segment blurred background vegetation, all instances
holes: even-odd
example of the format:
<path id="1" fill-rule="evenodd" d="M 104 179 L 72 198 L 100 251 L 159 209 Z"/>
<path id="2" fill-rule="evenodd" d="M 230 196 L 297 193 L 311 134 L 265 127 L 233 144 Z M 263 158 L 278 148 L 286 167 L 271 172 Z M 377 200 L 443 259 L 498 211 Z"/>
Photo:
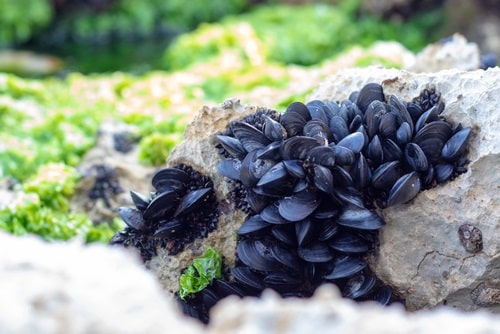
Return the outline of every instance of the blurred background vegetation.
<path id="1" fill-rule="evenodd" d="M 332 62 L 356 48 L 366 50 L 377 41 L 397 41 L 413 53 L 457 31 L 479 44 L 483 51 L 500 53 L 498 20 L 500 9 L 496 0 L 328 0 L 320 1 L 294 0 L 0 0 L 0 228 L 15 234 L 36 233 L 48 240 L 82 237 L 87 241 L 107 241 L 123 224 L 114 219 L 98 221 L 83 211 L 73 211 L 70 203 L 83 176 L 79 167 L 86 153 L 96 145 L 101 124 L 106 120 L 131 126 L 137 129 L 128 137 L 133 138 L 135 158 L 140 165 L 158 167 L 163 165 L 170 151 L 182 138 L 182 134 L 190 118 L 202 105 L 220 103 L 227 97 L 238 96 L 245 103 L 260 103 L 279 110 L 294 100 L 303 100 L 328 72 Z M 392 67 L 402 67 L 400 60 L 391 58 L 391 54 L 377 55 L 367 54 L 356 59 L 352 66 L 378 65 Z"/>

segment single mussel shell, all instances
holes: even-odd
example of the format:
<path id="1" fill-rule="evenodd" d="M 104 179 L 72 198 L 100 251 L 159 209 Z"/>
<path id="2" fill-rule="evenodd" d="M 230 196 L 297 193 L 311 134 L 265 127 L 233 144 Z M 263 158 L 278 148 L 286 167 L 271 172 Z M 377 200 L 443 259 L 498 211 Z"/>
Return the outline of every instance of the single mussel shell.
<path id="1" fill-rule="evenodd" d="M 375 290 L 372 299 L 382 305 L 388 305 L 391 299 L 392 295 L 392 288 L 386 285 L 383 285 Z"/>
<path id="2" fill-rule="evenodd" d="M 342 167 L 338 165 L 335 165 L 332 170 L 332 174 L 334 178 L 334 182 L 337 186 L 341 187 L 345 187 L 345 188 L 354 186 L 353 185 L 353 181 L 351 176 L 347 170 Z"/>
<path id="3" fill-rule="evenodd" d="M 308 262 L 316 263 L 320 263 L 327 262 L 333 259 L 333 256 L 327 244 L 323 242 L 317 241 L 306 246 L 300 247 L 297 250 L 299 257 Z"/>
<path id="4" fill-rule="evenodd" d="M 454 170 L 454 165 L 450 164 L 436 164 L 434 167 L 435 178 L 438 184 L 446 181 L 451 178 L 452 175 Z"/>
<path id="5" fill-rule="evenodd" d="M 182 192 L 186 188 L 190 181 L 190 177 L 189 174 L 182 170 L 177 168 L 166 168 L 158 171 L 152 178 L 152 184 L 155 189 L 160 193 L 167 192 L 173 190 L 178 192 Z"/>
<path id="6" fill-rule="evenodd" d="M 306 106 L 309 111 L 310 117 L 311 115 L 311 120 L 315 120 L 323 122 L 324 124 L 328 124 L 329 118 L 328 120 L 327 113 L 327 108 L 324 102 L 319 100 L 313 100 L 306 103 Z"/>
<path id="7" fill-rule="evenodd" d="M 346 147 L 340 146 L 335 146 L 335 153 L 336 163 L 343 166 L 347 165 L 351 165 L 355 162 L 356 156 L 355 158 L 355 153 L 350 149 Z"/>
<path id="8" fill-rule="evenodd" d="M 284 127 L 278 122 L 267 116 L 265 116 L 265 120 L 264 127 L 263 131 L 265 136 L 270 140 L 273 141 L 280 141 L 286 138 L 286 131 Z"/>
<path id="9" fill-rule="evenodd" d="M 384 102 L 385 98 L 383 93 L 383 89 L 381 85 L 377 83 L 367 83 L 359 92 L 358 97 L 356 103 L 360 110 L 364 113 L 370 104 L 375 100 Z"/>
<path id="10" fill-rule="evenodd" d="M 397 126 L 397 118 L 395 114 L 390 112 L 381 115 L 379 123 L 378 132 L 379 135 L 384 138 L 395 138 L 396 134 Z"/>
<path id="11" fill-rule="evenodd" d="M 210 288 L 212 287 L 207 287 L 201 291 L 200 294 L 202 302 L 203 305 L 208 309 L 212 308 L 221 298 L 215 291 Z"/>
<path id="12" fill-rule="evenodd" d="M 237 235 L 245 235 L 260 231 L 268 227 L 272 226 L 272 224 L 270 224 L 263 220 L 259 214 L 256 214 L 246 219 L 239 229 L 237 233 L 239 234 Z"/>
<path id="13" fill-rule="evenodd" d="M 324 146 L 317 146 L 312 149 L 309 153 L 308 157 L 311 162 L 322 165 L 323 166 L 331 168 L 335 165 L 335 149 L 334 147 Z"/>
<path id="14" fill-rule="evenodd" d="M 137 230 L 141 230 L 145 228 L 145 223 L 141 212 L 138 210 L 126 207 L 120 207 L 118 211 L 119 215 L 126 224 L 128 226 L 132 228 Z"/>
<path id="15" fill-rule="evenodd" d="M 390 95 L 388 99 L 389 105 L 391 105 L 397 112 L 400 116 L 402 120 L 402 123 L 407 123 L 405 124 L 409 127 L 410 131 L 409 130 L 410 136 L 413 134 L 414 130 L 413 126 L 414 122 L 412 117 L 405 104 L 400 101 L 395 95 Z"/>
<path id="16" fill-rule="evenodd" d="M 346 121 L 341 116 L 335 115 L 336 116 L 332 116 L 329 122 L 329 126 L 334 142 L 338 142 L 349 134 L 349 130 Z"/>
<path id="17" fill-rule="evenodd" d="M 392 162 L 387 162 L 381 165 L 373 172 L 372 176 L 371 183 L 374 188 L 379 189 L 387 190 L 391 188 L 394 184 L 401 176 L 400 169 L 400 161 L 390 161 Z"/>
<path id="18" fill-rule="evenodd" d="M 230 179 L 235 180 L 240 180 L 240 175 L 241 161 L 236 159 L 227 159 L 222 161 L 217 165 L 217 169 L 220 174 Z"/>
<path id="19" fill-rule="evenodd" d="M 368 294 L 372 291 L 375 286 L 376 282 L 376 277 L 370 272 L 366 273 L 360 273 L 348 279 L 344 288 L 343 293 L 345 297 L 353 299 L 357 299 L 364 296 Z"/>
<path id="20" fill-rule="evenodd" d="M 193 212 L 203 206 L 207 201 L 213 193 L 211 188 L 203 188 L 194 190 L 187 193 L 181 200 L 174 214 L 174 217 L 186 215 Z"/>
<path id="21" fill-rule="evenodd" d="M 385 224 L 384 220 L 374 212 L 367 209 L 359 207 L 360 206 L 348 205 L 344 210 L 337 221 L 337 224 L 348 227 L 363 230 L 376 230 L 384 226 Z"/>
<path id="22" fill-rule="evenodd" d="M 182 221 L 178 219 L 173 219 L 159 226 L 159 228 L 154 232 L 153 237 L 158 238 L 166 238 L 170 237 L 185 228 L 185 227 Z"/>
<path id="23" fill-rule="evenodd" d="M 173 210 L 177 205 L 179 199 L 178 194 L 175 190 L 171 190 L 162 193 L 158 195 L 152 200 L 148 206 L 144 211 L 143 216 L 145 220 L 152 219 L 156 219 L 165 218 L 166 216 L 171 214 Z"/>
<path id="24" fill-rule="evenodd" d="M 366 110 L 364 114 L 364 119 L 366 126 L 369 138 L 373 138 L 374 135 L 378 132 L 380 124 L 380 119 L 387 111 L 385 107 L 385 104 L 381 102 L 376 100 L 371 103 Z"/>
<path id="25" fill-rule="evenodd" d="M 301 160 L 284 160 L 283 163 L 289 174 L 295 178 L 302 179 L 306 176 L 305 170 L 302 166 L 302 163 L 303 164 Z"/>
<path id="26" fill-rule="evenodd" d="M 288 106 L 284 114 L 281 115 L 280 120 L 281 125 L 285 128 L 289 137 L 293 137 L 302 134 L 303 129 L 305 124 L 310 120 L 310 114 L 308 109 L 303 103 L 299 102 L 294 102 Z"/>
<path id="27" fill-rule="evenodd" d="M 261 149 L 268 145 L 271 141 L 259 130 L 253 126 L 245 122 L 236 121 L 231 123 L 230 127 L 233 134 L 240 142 L 247 152 L 251 152 L 255 150 Z"/>
<path id="28" fill-rule="evenodd" d="M 453 162 L 457 161 L 464 152 L 466 148 L 466 144 L 471 132 L 471 127 L 467 127 L 459 131 L 452 136 L 443 146 L 441 156 L 446 161 Z"/>
<path id="29" fill-rule="evenodd" d="M 137 209 L 142 211 L 146 209 L 150 202 L 150 199 L 139 193 L 135 191 L 130 191 L 130 194 L 133 202 Z"/>
<path id="30" fill-rule="evenodd" d="M 254 187 L 264 174 L 275 165 L 275 162 L 271 160 L 262 160 L 257 158 L 257 150 L 251 151 L 253 152 L 248 153 L 244 160 L 242 161 L 240 169 L 240 179 L 243 184 L 244 185 L 249 188 Z"/>
<path id="31" fill-rule="evenodd" d="M 302 220 L 309 216 L 319 205 L 320 203 L 317 192 L 311 189 L 305 189 L 305 190 L 279 200 L 279 205 L 278 209 L 281 216 L 287 220 L 293 222 Z"/>
<path id="32" fill-rule="evenodd" d="M 353 132 L 357 131 L 360 127 L 361 126 L 363 126 L 363 117 L 360 115 L 356 115 L 352 120 L 350 124 L 349 125 L 349 132 Z"/>
<path id="33" fill-rule="evenodd" d="M 418 173 L 414 171 L 414 172 L 409 173 L 402 176 L 398 179 L 391 189 L 387 201 L 387 206 L 405 203 L 411 200 L 417 195 L 421 188 L 421 182 Z"/>
<path id="34" fill-rule="evenodd" d="M 216 136 L 217 140 L 228 153 L 234 158 L 241 160 L 243 160 L 247 153 L 247 152 L 241 143 L 237 138 L 229 136 L 223 135 L 218 135 Z"/>
<path id="35" fill-rule="evenodd" d="M 320 190 L 328 194 L 333 195 L 334 193 L 334 186 L 333 175 L 329 169 L 321 165 L 314 165 L 314 171 L 313 182 L 316 187 Z"/>
<path id="36" fill-rule="evenodd" d="M 244 297 L 246 295 L 244 291 L 238 287 L 233 283 L 228 282 L 220 279 L 214 279 L 212 283 L 211 288 L 215 290 L 218 296 L 222 298 L 231 295 L 235 295 L 240 297 Z"/>
<path id="37" fill-rule="evenodd" d="M 417 133 L 422 129 L 424 125 L 438 120 L 438 117 L 441 111 L 439 105 L 435 105 L 423 113 L 419 118 L 415 124 L 415 130 Z"/>
<path id="38" fill-rule="evenodd" d="M 391 139 L 387 138 L 383 140 L 383 144 L 382 144 L 384 160 L 386 162 L 397 160 L 401 160 L 403 156 L 403 153 L 400 147 Z"/>
<path id="39" fill-rule="evenodd" d="M 248 190 L 247 193 L 246 197 L 246 201 L 254 213 L 255 212 L 260 212 L 270 203 L 271 199 L 267 196 L 255 193 L 253 190 Z"/>
<path id="40" fill-rule="evenodd" d="M 380 139 L 378 135 L 374 135 L 371 141 L 370 141 L 366 150 L 366 157 L 372 161 L 374 165 L 378 165 L 383 162 L 384 158 L 382 145 Z"/>
<path id="41" fill-rule="evenodd" d="M 281 142 L 279 141 L 275 141 L 270 143 L 270 144 L 263 148 L 258 150 L 257 153 L 256 157 L 259 159 L 278 160 L 280 159 L 280 154 Z"/>
<path id="42" fill-rule="evenodd" d="M 408 122 L 403 122 L 399 127 L 396 132 L 396 140 L 398 144 L 402 146 L 406 144 L 411 140 L 412 136 L 412 131 L 410 126 Z"/>
<path id="43" fill-rule="evenodd" d="M 415 143 L 420 147 L 425 154 L 427 158 L 430 163 L 436 163 L 439 159 L 441 155 L 441 151 L 444 145 L 452 135 L 452 130 L 450 126 L 447 122 L 443 121 L 434 121 L 423 126 L 417 133 L 413 141 Z"/>
<path id="44" fill-rule="evenodd" d="M 273 289 L 279 292 L 284 292 L 290 289 L 296 288 L 298 286 L 302 283 L 302 278 L 292 275 L 288 272 L 282 271 L 275 271 L 277 272 L 272 272 L 267 275 L 263 280 L 265 286 Z"/>
<path id="45" fill-rule="evenodd" d="M 296 254 L 288 249 L 277 244 L 273 244 L 271 248 L 271 255 L 280 263 L 288 268 L 295 270 L 295 271 L 300 272 L 302 268 L 303 262 Z"/>
<path id="46" fill-rule="evenodd" d="M 372 175 L 371 170 L 369 166 L 367 161 L 362 153 L 360 153 L 354 164 L 351 169 L 351 175 L 353 182 L 353 186 L 359 190 L 363 189 L 370 183 Z"/>
<path id="47" fill-rule="evenodd" d="M 363 148 L 365 141 L 364 135 L 360 132 L 355 132 L 348 135 L 338 142 L 336 148 L 340 147 L 339 146 L 347 148 L 356 154 L 360 152 Z"/>
<path id="48" fill-rule="evenodd" d="M 417 121 L 424 111 L 420 103 L 416 102 L 409 102 L 411 103 L 407 103 L 406 107 L 408 112 L 410 115 L 413 121 L 413 125 Z"/>
<path id="49" fill-rule="evenodd" d="M 293 181 L 288 172 L 283 162 L 279 162 L 267 171 L 260 179 L 257 184 L 257 187 L 263 188 L 265 193 L 269 195 L 282 195 L 290 192 L 293 187 Z"/>
<path id="50" fill-rule="evenodd" d="M 339 229 L 337 224 L 332 220 L 326 220 L 321 222 L 319 230 L 317 234 L 318 235 L 317 237 L 319 241 L 326 241 L 330 239 L 337 234 L 337 233 Z"/>
<path id="51" fill-rule="evenodd" d="M 253 269 L 261 271 L 274 271 L 280 268 L 280 263 L 273 257 L 269 255 L 271 251 L 270 247 L 261 240 L 257 239 L 245 239 L 247 240 L 240 241 L 237 246 L 237 254 L 239 259 L 246 265 Z"/>
<path id="52" fill-rule="evenodd" d="M 271 234 L 278 240 L 289 246 L 295 247 L 297 244 L 295 229 L 294 224 L 285 224 L 281 225 L 276 225 L 271 228 Z"/>
<path id="53" fill-rule="evenodd" d="M 367 263 L 360 259 L 361 258 L 346 255 L 344 256 L 340 256 L 335 258 L 333 262 L 333 269 L 329 273 L 324 276 L 325 279 L 329 279 L 331 280 L 345 278 L 354 275 L 364 269 L 367 265 Z"/>
<path id="54" fill-rule="evenodd" d="M 322 121 L 318 120 L 309 120 L 305 125 L 303 129 L 303 135 L 309 137 L 320 138 L 326 141 L 328 141 L 331 137 L 331 132 L 327 124 Z"/>
<path id="55" fill-rule="evenodd" d="M 429 164 L 426 156 L 422 149 L 418 145 L 414 143 L 408 143 L 405 147 L 404 155 L 406 164 L 412 171 L 423 172 L 428 170 Z"/>
<path id="56" fill-rule="evenodd" d="M 261 274 L 256 272 L 248 267 L 244 266 L 239 266 L 231 269 L 231 273 L 236 281 L 245 287 L 249 288 L 254 291 L 262 291 L 264 288 L 263 282 L 264 276 Z"/>
<path id="57" fill-rule="evenodd" d="M 267 206 L 261 211 L 260 215 L 263 220 L 270 224 L 277 225 L 286 224 L 290 223 L 289 221 L 282 217 L 279 211 L 277 202 L 273 202 Z"/>
<path id="58" fill-rule="evenodd" d="M 335 188 L 335 197 L 333 198 L 337 198 L 341 202 L 343 206 L 347 205 L 351 205 L 356 206 L 360 208 L 365 208 L 364 205 L 363 200 L 361 197 L 361 193 L 356 189 L 352 187 L 348 187 L 344 188 Z"/>
<path id="59" fill-rule="evenodd" d="M 297 237 L 297 243 L 300 247 L 312 241 L 315 236 L 316 236 L 315 225 L 310 219 L 305 219 L 294 224 L 296 237 Z"/>
<path id="60" fill-rule="evenodd" d="M 294 136 L 296 137 L 289 138 L 284 141 L 281 146 L 281 155 L 284 160 L 290 160 L 299 159 L 303 160 L 306 159 L 310 151 L 315 147 L 320 146 L 319 142 L 315 139 L 310 137 L 302 136 Z"/>
<path id="61" fill-rule="evenodd" d="M 339 233 L 329 242 L 329 246 L 335 250 L 342 253 L 363 253 L 367 252 L 370 248 L 370 244 L 365 240 L 354 234 L 344 231 Z"/>

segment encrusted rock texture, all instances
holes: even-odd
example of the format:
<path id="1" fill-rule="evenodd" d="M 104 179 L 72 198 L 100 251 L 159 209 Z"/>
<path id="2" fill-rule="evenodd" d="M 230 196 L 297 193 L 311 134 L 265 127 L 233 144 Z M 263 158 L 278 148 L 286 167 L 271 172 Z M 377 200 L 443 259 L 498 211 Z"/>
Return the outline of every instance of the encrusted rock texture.
<path id="1" fill-rule="evenodd" d="M 378 82 L 382 84 L 385 94 L 394 94 L 403 100 L 408 101 L 419 95 L 424 88 L 434 87 L 445 103 L 444 116 L 452 123 L 461 122 L 464 127 L 471 126 L 473 131 L 470 141 L 468 171 L 454 180 L 422 192 L 410 203 L 388 208 L 379 212 L 387 223 L 380 233 L 380 249 L 371 262 L 376 275 L 393 287 L 405 299 L 409 311 L 445 304 L 467 310 L 482 308 L 500 311 L 500 148 L 500 68 L 465 72 L 450 70 L 433 73 L 413 74 L 409 72 L 368 68 L 343 71 L 323 82 L 308 99 L 345 99 L 351 91 L 358 89 L 368 82 Z M 482 234 L 483 250 L 476 253 L 468 252 L 460 241 L 458 231 L 461 224 L 470 224 L 478 228 Z"/>

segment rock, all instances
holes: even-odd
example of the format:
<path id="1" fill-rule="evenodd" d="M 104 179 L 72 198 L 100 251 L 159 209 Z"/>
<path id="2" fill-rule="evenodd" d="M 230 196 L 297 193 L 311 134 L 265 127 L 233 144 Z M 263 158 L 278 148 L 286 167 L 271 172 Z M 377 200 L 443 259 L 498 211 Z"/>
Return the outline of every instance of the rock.
<path id="1" fill-rule="evenodd" d="M 342 71 L 324 81 L 308 99 L 328 99 L 343 100 L 351 91 L 358 90 L 367 82 L 381 82 L 386 95 L 393 94 L 406 101 L 418 96 L 425 87 L 434 86 L 446 105 L 443 115 L 450 121 L 474 128 L 470 142 L 468 172 L 445 184 L 422 192 L 408 204 L 389 208 L 379 212 L 388 224 L 380 232 L 380 250 L 371 262 L 377 276 L 390 285 L 405 299 L 409 310 L 428 308 L 441 304 L 445 304 L 467 310 L 482 308 L 500 311 L 500 227 L 500 198 L 498 188 L 500 181 L 500 115 L 498 111 L 500 104 L 500 68 L 464 72 L 453 70 L 424 74 L 415 74 L 403 71 L 368 68 Z M 461 224 L 471 224 L 482 232 L 483 250 L 476 253 L 469 253 L 461 243 L 458 231 Z"/>
<path id="2" fill-rule="evenodd" d="M 443 307 L 432 311 L 423 311 L 410 314 L 405 312 L 403 307 L 399 305 L 393 305 L 385 308 L 373 303 L 357 304 L 350 300 L 340 298 L 338 290 L 333 285 L 326 285 L 319 288 L 311 299 L 288 298 L 284 300 L 271 290 L 265 291 L 261 299 L 251 298 L 239 299 L 235 297 L 230 297 L 222 301 L 212 310 L 208 333 L 224 334 L 229 333 L 305 333 L 314 331 L 320 333 L 369 333 L 373 334 L 380 333 L 388 334 L 393 333 L 441 333 L 444 328 L 446 332 L 460 334 L 499 333 L 500 320 L 491 314 L 484 312 L 467 313 Z"/>
<path id="3" fill-rule="evenodd" d="M 146 272 L 139 260 L 130 252 L 101 245 L 83 245 L 77 241 L 69 243 L 46 243 L 34 236 L 17 237 L 0 232 L 0 242 L 3 250 L 0 254 L 0 310 L 0 333 L 166 333 L 171 331 L 181 333 L 201 333 L 200 325 L 180 314 L 173 300 L 167 297 L 151 273 Z"/>
<path id="4" fill-rule="evenodd" d="M 435 72 L 446 69 L 475 70 L 480 68 L 480 55 L 478 46 L 474 43 L 470 43 L 461 34 L 455 34 L 447 38 L 433 44 L 426 46 L 421 52 L 417 54 L 415 64 L 407 69 L 411 71 L 418 72 Z"/>

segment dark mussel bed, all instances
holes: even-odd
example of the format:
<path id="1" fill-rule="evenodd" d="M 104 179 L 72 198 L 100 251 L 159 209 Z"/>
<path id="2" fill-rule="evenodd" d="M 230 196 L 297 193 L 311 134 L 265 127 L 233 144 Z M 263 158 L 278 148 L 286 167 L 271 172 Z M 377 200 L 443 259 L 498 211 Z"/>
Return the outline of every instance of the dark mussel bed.
<path id="1" fill-rule="evenodd" d="M 340 103 L 331 101 L 294 102 L 281 114 L 274 110 L 260 110 L 228 125 L 226 131 L 217 135 L 217 147 L 222 160 L 218 166 L 218 172 L 226 177 L 232 189 L 230 196 L 236 207 L 248 214 L 238 231 L 235 268 L 227 268 L 224 279 L 215 281 L 201 292 L 181 302 L 184 313 L 207 322 L 209 308 L 226 295 L 257 296 L 266 288 L 271 288 L 285 297 L 309 297 L 320 284 L 332 283 L 338 286 L 344 296 L 358 301 L 373 300 L 385 305 L 397 300 L 390 289 L 372 273 L 366 261 L 366 256 L 378 246 L 378 231 L 386 222 L 373 210 L 409 202 L 421 191 L 452 179 L 465 172 L 467 144 L 472 129 L 448 123 L 442 114 L 444 105 L 435 89 L 425 89 L 420 96 L 408 102 L 400 101 L 395 95 L 385 96 L 381 84 L 369 83 Z M 163 189 L 150 200 L 132 193 L 137 209 L 126 209 L 120 212 L 128 227 L 113 238 L 112 243 L 138 247 L 145 260 L 153 255 L 157 246 L 166 247 L 174 254 L 201 232 L 187 232 L 193 227 L 209 223 L 202 231 L 206 233 L 215 227 L 217 216 L 215 198 L 209 186 L 198 183 L 187 191 L 178 191 L 187 185 L 187 179 L 183 174 L 168 169 L 153 177 L 153 186 Z M 201 221 L 193 225 L 181 224 L 182 216 L 190 216 Z"/>

